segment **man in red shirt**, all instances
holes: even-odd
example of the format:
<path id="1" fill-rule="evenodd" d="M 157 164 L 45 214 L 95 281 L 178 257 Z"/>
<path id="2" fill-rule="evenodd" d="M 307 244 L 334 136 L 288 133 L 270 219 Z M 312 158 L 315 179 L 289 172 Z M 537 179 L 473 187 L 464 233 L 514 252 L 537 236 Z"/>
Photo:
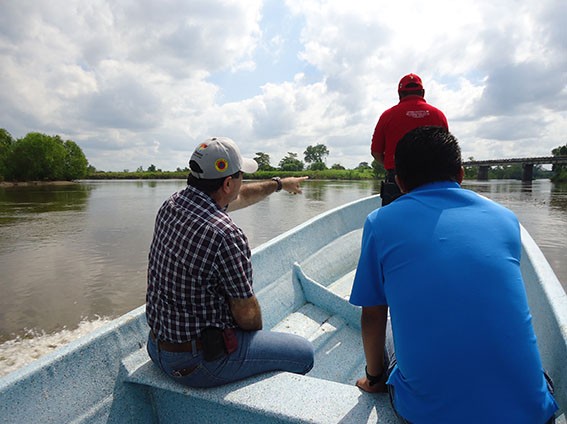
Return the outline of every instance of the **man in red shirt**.
<path id="1" fill-rule="evenodd" d="M 399 103 L 386 111 L 380 116 L 372 138 L 371 155 L 386 169 L 386 177 L 381 188 L 382 206 L 386 205 L 401 195 L 401 193 L 394 180 L 395 173 L 394 154 L 397 143 L 406 133 L 418 127 L 427 126 L 441 126 L 448 130 L 448 125 L 446 117 L 440 110 L 426 102 L 424 98 L 425 92 L 421 78 L 414 74 L 408 74 L 401 79 L 398 86 Z"/>

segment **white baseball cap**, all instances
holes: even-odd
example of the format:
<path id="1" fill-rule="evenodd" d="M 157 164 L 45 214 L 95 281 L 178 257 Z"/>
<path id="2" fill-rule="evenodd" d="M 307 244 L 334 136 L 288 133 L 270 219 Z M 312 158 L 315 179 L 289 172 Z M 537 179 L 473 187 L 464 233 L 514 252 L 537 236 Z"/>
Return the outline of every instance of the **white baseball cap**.
<path id="1" fill-rule="evenodd" d="M 214 137 L 206 140 L 197 146 L 192 155 L 189 163 L 192 175 L 200 179 L 217 179 L 232 175 L 240 171 L 246 173 L 252 173 L 257 171 L 258 167 L 258 163 L 253 159 L 243 158 L 237 145 L 232 139 L 225 137 Z"/>

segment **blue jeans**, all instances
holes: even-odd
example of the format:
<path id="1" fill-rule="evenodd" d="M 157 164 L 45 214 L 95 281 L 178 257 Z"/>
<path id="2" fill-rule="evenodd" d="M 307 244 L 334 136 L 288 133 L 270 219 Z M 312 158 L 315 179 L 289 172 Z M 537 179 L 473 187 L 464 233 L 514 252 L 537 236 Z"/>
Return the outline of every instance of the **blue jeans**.
<path id="1" fill-rule="evenodd" d="M 268 331 L 244 331 L 236 329 L 236 334 L 238 341 L 238 347 L 236 351 L 217 360 L 208 362 L 203 359 L 202 351 L 175 353 L 160 350 L 155 342 L 149 336 L 147 347 L 148 353 L 153 362 L 169 376 L 180 383 L 187 386 L 199 388 L 214 387 L 244 379 L 251 376 L 272 371 L 286 371 L 299 374 L 305 374 L 313 368 L 314 352 L 312 344 L 305 338 L 291 334 Z"/>

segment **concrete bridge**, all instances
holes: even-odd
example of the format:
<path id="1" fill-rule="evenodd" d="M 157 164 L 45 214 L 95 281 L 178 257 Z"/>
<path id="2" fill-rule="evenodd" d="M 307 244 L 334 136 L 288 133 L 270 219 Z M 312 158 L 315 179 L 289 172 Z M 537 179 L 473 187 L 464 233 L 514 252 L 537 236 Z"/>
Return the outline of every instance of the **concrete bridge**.
<path id="1" fill-rule="evenodd" d="M 548 157 L 516 158 L 504 159 L 482 160 L 476 160 L 463 162 L 463 167 L 478 166 L 479 168 L 477 179 L 480 180 L 488 180 L 488 172 L 491 166 L 516 164 L 521 162 L 523 170 L 522 181 L 533 181 L 533 167 L 537 164 L 567 164 L 567 156 L 550 156 Z"/>

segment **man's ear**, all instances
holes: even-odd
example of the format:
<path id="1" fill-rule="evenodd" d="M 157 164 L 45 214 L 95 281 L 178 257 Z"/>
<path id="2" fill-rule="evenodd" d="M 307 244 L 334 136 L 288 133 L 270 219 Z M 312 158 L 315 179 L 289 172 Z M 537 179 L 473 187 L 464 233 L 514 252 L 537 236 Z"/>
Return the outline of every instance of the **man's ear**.
<path id="1" fill-rule="evenodd" d="M 232 177 L 230 176 L 228 177 L 226 177 L 223 182 L 222 188 L 225 193 L 227 193 L 230 191 L 232 182 Z"/>
<path id="2" fill-rule="evenodd" d="M 464 167 L 461 166 L 461 167 L 457 176 L 457 181 L 459 185 L 461 184 L 464 178 L 464 172 L 465 174 Z"/>
<path id="3" fill-rule="evenodd" d="M 402 180 L 397 176 L 399 175 L 395 175 L 395 181 L 399 188 L 402 193 L 407 193 L 406 188 L 405 190 L 405 185 Z"/>

